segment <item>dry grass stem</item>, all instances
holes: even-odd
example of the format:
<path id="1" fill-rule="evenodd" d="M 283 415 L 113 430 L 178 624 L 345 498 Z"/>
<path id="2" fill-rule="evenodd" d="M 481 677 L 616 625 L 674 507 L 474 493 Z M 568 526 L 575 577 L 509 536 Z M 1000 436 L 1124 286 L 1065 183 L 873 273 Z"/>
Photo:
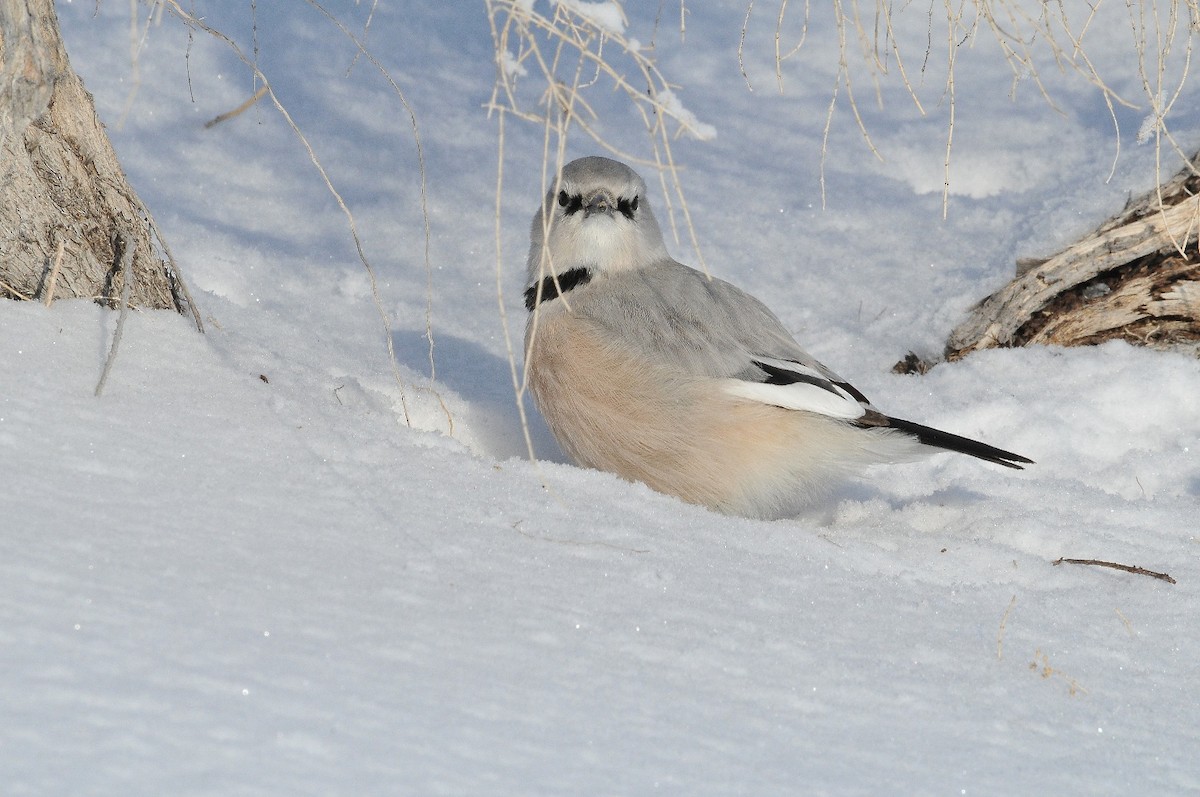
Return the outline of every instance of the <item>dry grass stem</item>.
<path id="1" fill-rule="evenodd" d="M 202 31 L 222 42 L 247 66 L 286 123 L 301 143 L 325 185 L 344 215 L 360 261 L 368 276 L 373 299 L 384 333 L 391 372 L 398 389 L 402 412 L 407 425 L 412 424 L 406 389 L 396 356 L 390 318 L 384 306 L 375 271 L 365 252 L 355 218 L 312 146 L 290 113 L 271 88 L 271 84 L 254 59 L 247 56 L 235 41 L 183 8 L 177 0 L 154 0 L 192 29 Z M 375 67 L 394 92 L 408 115 L 416 143 L 420 178 L 420 191 L 425 242 L 425 261 L 427 277 L 427 297 L 426 330 L 430 344 L 431 384 L 429 390 L 437 400 L 446 418 L 449 435 L 454 433 L 454 419 L 433 383 L 435 379 L 431 310 L 432 302 L 432 267 L 429 255 L 431 232 L 428 212 L 424 156 L 415 114 L 399 85 L 386 69 L 351 31 L 317 1 L 308 0 L 308 4 L 327 18 L 355 45 L 359 54 Z"/>
<path id="2" fill-rule="evenodd" d="M 973 47 L 982 35 L 993 40 L 1012 75 L 1012 94 L 1022 82 L 1032 83 L 1050 107 L 1061 113 L 1042 74 L 1048 64 L 1063 73 L 1077 73 L 1097 90 L 1111 118 L 1114 132 L 1113 176 L 1122 143 L 1116 107 L 1150 109 L 1138 140 L 1153 140 L 1157 152 L 1169 151 L 1185 162 L 1190 159 L 1168 123 L 1172 111 L 1180 106 L 1190 75 L 1195 32 L 1200 30 L 1200 0 L 1152 0 L 1125 3 L 1130 35 L 1130 50 L 1136 61 L 1141 97 L 1122 96 L 1111 86 L 1115 77 L 1103 75 L 1094 58 L 1099 38 L 1097 19 L 1102 9 L 1117 4 L 1100 0 L 1086 4 L 1021 0 L 967 0 L 944 4 L 944 37 L 935 31 L 942 16 L 933 4 L 923 7 L 883 0 L 835 0 L 825 8 L 838 53 L 822 144 L 821 185 L 824 202 L 824 176 L 833 110 L 847 103 L 871 153 L 880 155 L 865 126 L 855 91 L 855 75 L 864 71 L 875 86 L 877 102 L 883 102 L 883 87 L 894 65 L 898 84 L 925 116 L 920 83 L 931 63 L 940 61 L 947 74 L 939 95 L 945 109 L 947 130 L 944 163 L 943 216 L 948 212 L 950 169 L 956 114 L 955 78 L 960 50 Z M 780 0 L 774 33 L 775 76 L 781 92 L 784 84 L 784 62 L 794 57 L 809 37 L 811 7 L 805 2 L 803 25 L 797 36 L 785 32 L 788 0 Z M 922 43 L 900 38 L 897 20 L 904 14 L 925 14 L 928 18 L 927 38 Z M 758 0 L 748 0 L 739 42 L 738 63 L 748 87 L 751 83 L 742 51 Z M 909 57 L 924 49 L 919 75 L 906 67 Z M 1160 162 L 1159 173 L 1171 167 Z"/>
<path id="3" fill-rule="evenodd" d="M 745 16 L 740 33 L 737 51 L 737 58 L 740 72 L 746 84 L 748 90 L 753 92 L 754 89 L 745 67 L 744 54 L 745 39 L 754 5 L 754 0 L 750 0 L 747 5 Z M 778 45 L 779 36 L 777 31 L 776 39 L 777 43 L 776 56 L 777 63 L 779 62 Z M 780 90 L 782 91 L 781 75 L 780 77 Z"/>
<path id="4" fill-rule="evenodd" d="M 205 129 L 212 127 L 236 117 L 257 103 L 268 92 L 268 86 L 264 84 L 248 99 L 233 110 L 226 112 L 215 117 L 204 124 Z"/>
<path id="5" fill-rule="evenodd" d="M 430 370 L 430 382 L 429 391 L 436 399 L 447 421 L 447 433 L 452 436 L 454 432 L 454 418 L 440 393 L 436 388 L 437 375 L 432 313 L 433 297 L 433 270 L 430 251 L 432 232 L 428 204 L 427 175 L 422 137 L 415 112 L 400 86 L 386 68 L 358 37 L 316 0 L 306 0 L 309 4 L 320 12 L 333 24 L 356 46 L 359 54 L 371 64 L 389 85 L 406 113 L 413 134 L 418 166 L 419 190 L 423 232 L 423 258 L 426 280 L 425 332 L 428 345 L 427 353 Z M 388 331 L 388 351 L 397 383 L 401 384 L 398 372 L 390 327 L 378 296 L 378 288 L 372 271 L 367 264 L 377 305 Z M 369 29 L 370 17 L 363 31 Z"/>
<path id="6" fill-rule="evenodd" d="M 545 150 L 565 153 L 567 138 L 577 128 L 603 150 L 630 163 L 676 171 L 671 142 L 683 132 L 704 139 L 714 132 L 689 113 L 678 100 L 675 86 L 660 72 L 653 59 L 653 46 L 646 46 L 626 35 L 623 12 L 620 19 L 599 16 L 588 4 L 557 3 L 546 13 L 521 0 L 486 0 L 496 59 L 496 79 L 487 108 L 493 113 L 501 109 L 517 118 L 541 126 L 557 140 Z M 652 157 L 642 157 L 609 139 L 597 123 L 600 118 L 589 96 L 601 97 L 611 89 L 643 119 Z M 549 171 L 561 168 L 562 161 L 557 157 L 547 162 L 542 187 L 548 187 Z M 685 210 L 684 217 L 694 247 L 697 240 Z M 677 241 L 679 237 L 673 214 L 667 214 Z M 532 92 L 523 89 L 527 77 L 537 86 Z M 681 208 L 687 208 L 683 196 L 676 191 L 675 198 Z M 620 4 L 608 3 L 603 8 L 619 13 Z M 663 185 L 674 188 L 678 183 L 676 174 Z"/>
<path id="7" fill-rule="evenodd" d="M 363 26 L 362 33 L 359 38 L 365 43 L 371 27 L 376 11 L 378 8 L 379 0 L 372 0 L 371 7 Z M 357 64 L 362 52 L 361 50 L 354 57 L 350 65 L 345 72 L 348 78 L 352 73 L 354 68 Z"/>
<path id="8" fill-rule="evenodd" d="M 138 0 L 128 0 L 130 9 L 128 43 L 130 58 L 130 89 L 126 96 L 125 104 L 116 124 L 117 129 L 122 129 L 131 110 L 142 83 L 139 56 L 152 25 L 161 21 L 161 8 L 158 3 L 151 3 L 143 25 L 139 25 Z"/>

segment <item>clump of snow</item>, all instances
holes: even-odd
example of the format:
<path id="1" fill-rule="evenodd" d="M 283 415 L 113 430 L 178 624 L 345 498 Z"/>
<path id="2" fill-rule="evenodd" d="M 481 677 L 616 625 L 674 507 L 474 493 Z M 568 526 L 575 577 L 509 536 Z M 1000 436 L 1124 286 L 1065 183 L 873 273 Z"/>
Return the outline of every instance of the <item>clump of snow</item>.
<path id="1" fill-rule="evenodd" d="M 685 107 L 676 93 L 669 89 L 662 89 L 656 93 L 656 99 L 666 113 L 679 120 L 695 139 L 708 142 L 716 137 L 717 131 L 714 126 L 700 121 L 696 115 Z"/>
<path id="2" fill-rule="evenodd" d="M 613 35 L 623 35 L 627 25 L 625 15 L 619 3 L 614 0 L 551 0 L 552 4 L 565 8 L 576 14 L 602 30 Z"/>
<path id="3" fill-rule="evenodd" d="M 1151 104 L 1152 108 L 1151 112 L 1145 116 L 1136 133 L 1136 143 L 1144 144 L 1153 139 L 1156 132 L 1163 128 L 1162 110 L 1165 102 L 1165 96 L 1161 91 Z"/>
<path id="4" fill-rule="evenodd" d="M 507 76 L 512 77 L 521 77 L 527 75 L 527 70 L 523 64 L 508 50 L 504 50 L 501 54 L 501 66 Z"/>

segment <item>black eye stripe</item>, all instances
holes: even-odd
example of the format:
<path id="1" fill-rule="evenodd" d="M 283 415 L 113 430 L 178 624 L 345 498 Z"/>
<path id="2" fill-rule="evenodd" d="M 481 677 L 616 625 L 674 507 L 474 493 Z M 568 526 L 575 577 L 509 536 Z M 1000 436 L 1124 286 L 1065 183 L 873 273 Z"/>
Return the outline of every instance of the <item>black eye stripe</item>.
<path id="1" fill-rule="evenodd" d="M 583 208 L 583 194 L 569 194 L 564 190 L 560 190 L 556 198 L 558 205 L 564 209 L 564 214 L 568 216 L 572 215 Z M 617 200 L 617 210 L 627 218 L 632 219 L 640 204 L 640 196 L 636 195 L 629 199 L 622 198 Z"/>
<path id="2" fill-rule="evenodd" d="M 639 204 L 639 198 L 636 194 L 632 199 L 619 199 L 617 205 L 617 210 L 631 220 L 636 210 Z"/>
<path id="3" fill-rule="evenodd" d="M 583 205 L 583 200 L 581 194 L 569 194 L 564 190 L 560 190 L 557 199 L 559 205 L 564 208 L 565 215 L 569 216 L 582 209 Z"/>

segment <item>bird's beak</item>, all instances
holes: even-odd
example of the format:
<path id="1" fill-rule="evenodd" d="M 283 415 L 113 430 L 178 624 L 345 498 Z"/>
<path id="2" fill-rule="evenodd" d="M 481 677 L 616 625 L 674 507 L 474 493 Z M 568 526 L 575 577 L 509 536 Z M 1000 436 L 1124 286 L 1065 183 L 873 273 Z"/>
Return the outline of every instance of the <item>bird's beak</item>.
<path id="1" fill-rule="evenodd" d="M 616 209 L 617 205 L 615 198 L 606 191 L 600 190 L 588 197 L 583 209 L 585 213 L 585 218 L 597 213 L 601 213 L 606 215 L 610 214 Z"/>

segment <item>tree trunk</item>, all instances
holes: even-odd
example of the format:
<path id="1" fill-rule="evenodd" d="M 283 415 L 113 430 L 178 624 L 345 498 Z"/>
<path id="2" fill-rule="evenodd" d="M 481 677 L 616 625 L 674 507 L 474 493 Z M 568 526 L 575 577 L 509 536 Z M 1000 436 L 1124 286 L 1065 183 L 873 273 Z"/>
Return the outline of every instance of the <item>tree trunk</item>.
<path id="1" fill-rule="evenodd" d="M 201 330 L 200 316 L 145 206 L 127 182 L 95 109 L 93 100 L 69 64 L 52 0 L 0 0 L 0 297 L 48 301 L 52 298 L 90 298 L 116 307 L 127 273 L 121 266 L 126 249 L 132 246 L 130 304 L 142 308 L 170 308 L 192 316 Z"/>

